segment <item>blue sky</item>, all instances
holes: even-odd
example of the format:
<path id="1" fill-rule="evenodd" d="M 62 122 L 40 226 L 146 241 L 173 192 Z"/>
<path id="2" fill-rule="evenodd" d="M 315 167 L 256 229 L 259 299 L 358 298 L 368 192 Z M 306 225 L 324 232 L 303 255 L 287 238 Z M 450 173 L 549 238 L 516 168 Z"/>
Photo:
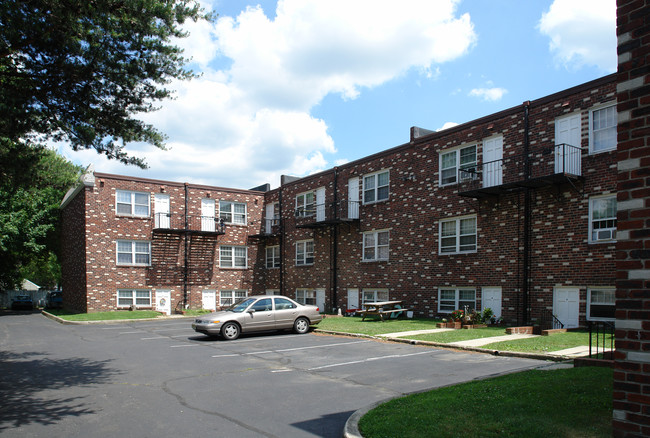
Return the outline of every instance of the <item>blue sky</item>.
<path id="1" fill-rule="evenodd" d="M 433 130 L 471 120 L 616 72 L 615 0 L 405 0 L 400 2 L 379 0 L 213 0 L 202 4 L 220 14 L 215 23 L 187 24 L 191 36 L 179 43 L 193 59 L 191 67 L 203 76 L 190 82 L 175 83 L 176 99 L 163 103 L 160 111 L 141 116 L 169 136 L 167 152 L 137 143 L 126 148 L 132 154 L 145 157 L 150 167 L 145 171 L 107 160 L 92 151 L 74 152 L 62 145 L 58 150 L 78 165 L 92 164 L 100 172 L 247 189 L 267 182 L 277 188 L 282 174 L 304 176 L 408 142 L 411 125 Z"/>

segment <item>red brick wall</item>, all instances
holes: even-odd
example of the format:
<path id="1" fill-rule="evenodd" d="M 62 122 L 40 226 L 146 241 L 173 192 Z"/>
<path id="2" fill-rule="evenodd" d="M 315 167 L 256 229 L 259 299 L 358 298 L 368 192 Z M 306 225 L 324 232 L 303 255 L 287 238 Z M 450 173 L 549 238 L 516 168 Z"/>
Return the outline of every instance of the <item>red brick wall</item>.
<path id="1" fill-rule="evenodd" d="M 81 312 L 87 312 L 86 291 L 86 260 L 85 207 L 86 193 L 88 189 L 81 186 L 76 194 L 62 210 L 61 215 L 61 250 L 62 288 L 65 292 L 63 296 L 63 307 Z"/>
<path id="2" fill-rule="evenodd" d="M 617 278 L 616 346 L 614 384 L 614 435 L 618 437 L 650 436 L 650 222 L 650 4 L 649 0 L 617 0 L 618 22 L 617 32 L 619 45 L 618 100 L 619 122 L 618 131 L 618 239 L 616 256 Z"/>

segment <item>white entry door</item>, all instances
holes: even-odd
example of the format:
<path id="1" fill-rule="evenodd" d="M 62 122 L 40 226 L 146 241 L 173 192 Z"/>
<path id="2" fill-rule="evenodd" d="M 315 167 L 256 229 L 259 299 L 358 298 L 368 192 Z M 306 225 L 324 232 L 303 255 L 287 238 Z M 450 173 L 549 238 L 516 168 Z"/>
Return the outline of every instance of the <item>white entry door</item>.
<path id="1" fill-rule="evenodd" d="M 482 290 L 482 309 L 490 308 L 492 311 L 494 316 L 497 317 L 501 316 L 502 310 L 502 291 L 501 287 L 483 287 Z"/>
<path id="2" fill-rule="evenodd" d="M 488 139 L 485 139 L 483 143 L 483 187 L 488 187 L 497 186 L 502 184 L 502 179 L 503 137 L 499 136 Z"/>
<path id="3" fill-rule="evenodd" d="M 157 290 L 155 294 L 156 298 L 155 299 L 156 306 L 156 310 L 161 312 L 167 315 L 171 315 L 171 294 L 170 290 Z"/>
<path id="4" fill-rule="evenodd" d="M 320 312 L 324 312 L 325 306 L 325 289 L 316 289 L 316 304 L 318 307 Z"/>
<path id="5" fill-rule="evenodd" d="M 564 328 L 574 328 L 579 326 L 579 288 L 555 288 L 554 293 L 554 298 L 553 313 L 557 318 L 561 322 L 564 324 Z"/>
<path id="6" fill-rule="evenodd" d="M 216 290 L 204 290 L 202 293 L 202 307 L 203 309 L 212 310 L 212 311 L 216 310 Z"/>
<path id="7" fill-rule="evenodd" d="M 154 197 L 155 219 L 155 228 L 159 228 L 168 229 L 170 228 L 170 199 L 169 195 L 160 193 L 156 193 Z"/>
<path id="8" fill-rule="evenodd" d="M 348 180 L 348 219 L 359 219 L 359 203 L 360 199 L 359 186 L 359 178 L 355 177 Z"/>
<path id="9" fill-rule="evenodd" d="M 212 199 L 201 199 L 201 230 L 204 231 L 215 232 L 215 201 Z"/>
<path id="10" fill-rule="evenodd" d="M 555 173 L 566 173 L 574 175 L 581 175 L 581 118 L 580 114 L 568 116 L 557 119 L 555 123 Z"/>
<path id="11" fill-rule="evenodd" d="M 316 191 L 316 221 L 320 222 L 326 220 L 325 197 L 325 188 L 318 188 Z"/>
<path id="12" fill-rule="evenodd" d="M 348 310 L 353 309 L 360 309 L 359 302 L 359 290 L 357 289 L 348 289 L 347 294 L 347 308 Z"/>

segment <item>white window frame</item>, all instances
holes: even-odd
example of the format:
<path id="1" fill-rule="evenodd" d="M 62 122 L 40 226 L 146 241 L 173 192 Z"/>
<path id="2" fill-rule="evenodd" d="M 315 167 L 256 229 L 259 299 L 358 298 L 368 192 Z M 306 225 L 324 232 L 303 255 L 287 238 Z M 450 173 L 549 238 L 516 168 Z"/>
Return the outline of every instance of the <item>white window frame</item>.
<path id="1" fill-rule="evenodd" d="M 295 217 L 308 217 L 316 215 L 316 195 L 315 191 L 308 191 L 296 195 L 295 202 Z M 311 195 L 311 202 L 309 202 L 309 198 Z"/>
<path id="2" fill-rule="evenodd" d="M 448 186 L 456 184 L 460 181 L 463 181 L 475 178 L 474 174 L 460 179 L 459 172 L 462 169 L 477 169 L 478 157 L 478 149 L 477 144 L 472 144 L 445 151 L 439 154 L 439 186 Z M 461 159 L 463 156 L 463 151 L 469 150 L 473 148 L 474 156 L 473 161 L 469 162 L 461 163 Z M 443 163 L 446 156 L 451 156 L 454 155 L 454 165 L 443 168 Z M 445 182 L 443 178 L 443 172 L 453 170 L 453 182 L 448 176 L 449 181 Z"/>
<path id="3" fill-rule="evenodd" d="M 248 290 L 232 289 L 234 290 L 221 290 L 219 293 L 219 305 L 223 307 L 229 306 L 237 301 L 244 299 L 248 297 Z"/>
<path id="4" fill-rule="evenodd" d="M 607 195 L 595 196 L 589 198 L 589 228 L 588 233 L 589 243 L 610 243 L 616 241 L 617 219 L 616 210 L 612 216 L 605 218 L 594 219 L 595 210 L 594 205 L 596 202 L 604 200 L 613 200 L 616 209 L 616 194 L 609 194 Z M 594 225 L 596 222 L 602 222 L 597 229 Z M 598 237 L 599 234 L 604 234 L 603 238 Z M 608 239 L 606 236 L 609 231 L 610 236 Z M 600 225 L 606 225 L 603 227 Z"/>
<path id="5" fill-rule="evenodd" d="M 296 291 L 296 301 L 301 304 L 306 305 L 316 305 L 316 290 L 309 288 L 297 288 Z"/>
<path id="6" fill-rule="evenodd" d="M 295 259 L 296 263 L 296 266 L 309 266 L 314 264 L 314 239 L 299 241 L 295 242 L 296 251 L 296 255 Z"/>
<path id="7" fill-rule="evenodd" d="M 586 319 L 590 321 L 615 321 L 615 317 L 607 318 L 609 317 L 591 317 L 591 309 L 593 298 L 593 292 L 603 292 L 606 294 L 611 294 L 611 301 L 602 301 L 598 303 L 593 303 L 594 305 L 603 306 L 612 306 L 615 310 L 616 300 L 616 295 L 615 297 L 616 288 L 612 287 L 589 287 L 587 291 L 587 315 Z"/>
<path id="8" fill-rule="evenodd" d="M 150 193 L 146 192 L 142 192 L 125 190 L 116 190 L 115 195 L 115 211 L 117 216 L 142 217 L 149 217 L 151 212 L 150 201 Z M 129 205 L 129 212 L 119 211 L 119 207 Z M 138 197 L 146 197 L 146 203 L 140 202 L 136 202 Z M 127 196 L 130 198 L 128 202 L 124 199 L 120 201 L 120 194 Z M 140 210 L 146 206 L 146 213 Z"/>
<path id="9" fill-rule="evenodd" d="M 592 108 L 589 112 L 589 154 L 595 154 L 615 150 L 617 146 L 617 112 L 616 103 L 612 102 L 607 104 Z M 604 121 L 614 122 L 598 130 L 598 131 L 603 132 L 608 131 L 608 135 L 612 143 L 603 148 L 596 149 L 596 139 L 597 133 L 594 126 L 597 122 L 599 124 Z M 596 118 L 596 114 L 601 112 L 604 111 L 608 113 L 604 119 L 600 117 Z"/>
<path id="10" fill-rule="evenodd" d="M 272 246 L 267 246 L 265 254 L 265 263 L 267 269 L 271 269 L 280 268 L 281 264 L 280 251 L 280 245 L 274 245 Z"/>
<path id="11" fill-rule="evenodd" d="M 387 169 L 363 176 L 363 186 L 362 193 L 364 205 L 387 201 L 390 195 L 390 170 Z M 386 175 L 386 181 L 380 183 L 380 178 L 382 175 Z"/>
<path id="12" fill-rule="evenodd" d="M 116 240 L 116 265 L 121 266 L 151 266 L 151 242 L 147 241 L 129 240 Z M 128 255 L 130 256 L 130 261 L 120 261 L 120 255 Z M 141 256 L 146 255 L 147 261 L 145 262 L 138 262 L 138 256 L 143 257 Z M 127 249 L 123 247 L 127 245 L 131 248 Z"/>
<path id="13" fill-rule="evenodd" d="M 450 287 L 442 287 L 438 289 L 438 313 L 451 313 L 456 310 L 464 310 L 464 306 L 472 303 L 469 309 L 476 309 L 476 288 Z M 473 300 L 468 299 L 466 295 L 468 292 L 473 293 Z M 447 296 L 443 298 L 443 293 L 447 294 Z M 452 293 L 454 297 L 450 297 Z M 465 295 L 462 298 L 461 295 Z M 443 308 L 444 305 L 447 308 Z"/>
<path id="14" fill-rule="evenodd" d="M 441 219 L 439 222 L 439 255 L 445 255 L 475 253 L 477 252 L 478 244 L 478 230 L 477 218 L 476 214 L 448 219 Z M 461 228 L 464 222 L 469 221 L 468 220 L 473 219 L 474 223 L 474 233 L 463 233 Z M 474 236 L 474 241 L 473 248 L 467 249 L 461 249 L 462 246 L 468 246 L 467 244 L 461 245 L 461 241 L 463 237 Z M 444 224 L 448 223 L 455 223 L 454 235 L 443 235 Z M 443 245 L 443 240 L 455 238 L 454 250 L 452 251 L 446 250 L 452 246 L 450 245 Z"/>
<path id="15" fill-rule="evenodd" d="M 390 251 L 389 247 L 390 241 L 390 230 L 373 230 L 375 231 L 363 232 L 363 243 L 362 260 L 366 262 L 373 261 L 383 261 L 388 260 Z M 380 243 L 380 236 L 386 236 L 386 243 Z"/>
<path id="16" fill-rule="evenodd" d="M 221 245 L 219 249 L 219 267 L 229 269 L 248 269 L 248 246 Z M 242 250 L 245 254 L 241 255 Z"/>
<path id="17" fill-rule="evenodd" d="M 151 290 L 147 289 L 117 289 L 117 308 L 130 308 L 132 305 L 136 308 L 143 308 L 152 307 L 152 297 Z"/>
<path id="18" fill-rule="evenodd" d="M 361 294 L 362 296 L 362 305 L 367 303 L 376 302 L 382 302 L 390 300 L 389 291 L 388 289 L 381 289 L 383 288 L 375 289 L 370 288 L 368 289 L 363 289 Z"/>
<path id="19" fill-rule="evenodd" d="M 247 204 L 243 202 L 238 202 L 225 200 L 221 200 L 219 203 L 219 215 L 220 219 L 224 221 L 224 223 L 240 225 L 247 225 Z M 243 207 L 243 212 L 239 211 L 236 211 L 236 207 Z"/>

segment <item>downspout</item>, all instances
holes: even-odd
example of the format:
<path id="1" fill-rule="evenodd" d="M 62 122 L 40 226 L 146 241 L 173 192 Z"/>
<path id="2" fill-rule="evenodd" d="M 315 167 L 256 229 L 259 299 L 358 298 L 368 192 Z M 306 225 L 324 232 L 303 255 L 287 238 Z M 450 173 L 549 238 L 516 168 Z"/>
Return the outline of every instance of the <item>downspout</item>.
<path id="1" fill-rule="evenodd" d="M 184 255 L 183 278 L 183 309 L 180 310 L 185 310 L 188 305 L 188 274 L 189 240 L 188 208 L 188 183 L 185 183 L 184 188 L 185 195 L 184 210 Z"/>
<path id="2" fill-rule="evenodd" d="M 522 307 L 522 319 L 521 324 L 528 324 L 529 320 L 530 269 L 531 235 L 531 219 L 532 209 L 531 188 L 525 185 L 524 190 L 524 223 L 523 262 Z M 530 100 L 524 103 L 524 177 L 527 182 L 530 178 L 530 150 L 529 127 L 529 112 Z"/>
<path id="3" fill-rule="evenodd" d="M 282 184 L 279 189 L 279 196 L 278 200 L 279 208 L 279 224 L 280 240 L 279 244 L 280 248 L 280 274 L 280 295 L 286 295 L 284 289 L 284 282 L 285 256 L 284 252 L 285 240 L 285 227 L 283 217 L 283 204 L 282 197 L 283 189 Z"/>
<path id="4" fill-rule="evenodd" d="M 333 200 L 334 214 L 334 218 L 335 223 L 333 229 L 333 237 L 332 274 L 333 275 L 332 282 L 332 295 L 333 303 L 332 310 L 335 311 L 338 306 L 338 280 L 337 282 L 338 274 L 338 225 L 335 221 L 339 219 L 340 214 L 338 202 L 338 168 L 334 166 L 334 196 Z"/>

